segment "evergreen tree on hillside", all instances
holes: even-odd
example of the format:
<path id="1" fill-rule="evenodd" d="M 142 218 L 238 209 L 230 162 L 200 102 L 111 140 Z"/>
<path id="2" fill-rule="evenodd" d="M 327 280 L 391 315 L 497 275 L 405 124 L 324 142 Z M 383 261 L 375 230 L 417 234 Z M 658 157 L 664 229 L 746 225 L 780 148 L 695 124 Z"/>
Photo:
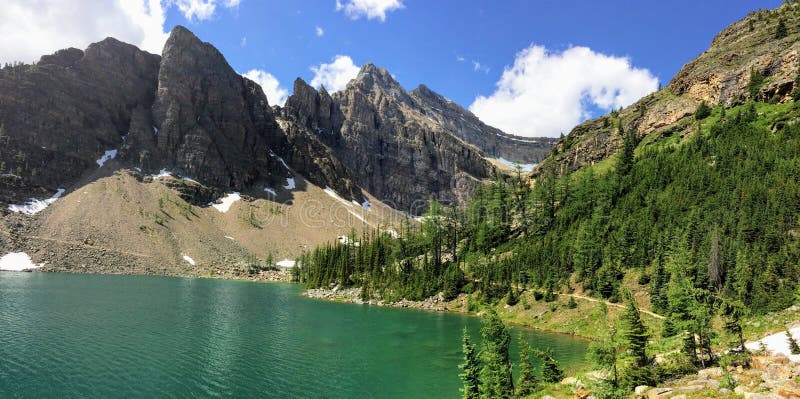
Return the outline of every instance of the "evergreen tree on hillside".
<path id="1" fill-rule="evenodd" d="M 533 394 L 537 382 L 532 361 L 532 350 L 529 344 L 523 339 L 522 335 L 519 336 L 520 354 L 519 367 L 520 371 L 517 386 L 517 396 L 525 396 Z"/>
<path id="2" fill-rule="evenodd" d="M 787 328 L 785 335 L 786 333 L 787 341 L 791 354 L 795 355 L 800 354 L 800 346 L 791 333 Z"/>
<path id="3" fill-rule="evenodd" d="M 509 353 L 510 336 L 506 327 L 493 309 L 488 309 L 482 320 L 482 326 L 481 331 L 483 342 L 482 341 L 481 357 L 483 365 L 480 375 L 480 390 L 482 399 L 503 399 L 513 397 L 514 391 Z"/>
<path id="4" fill-rule="evenodd" d="M 649 339 L 649 335 L 647 329 L 642 320 L 640 312 L 632 295 L 629 292 L 626 296 L 627 307 L 621 318 L 625 324 L 625 328 L 623 336 L 627 344 L 629 353 L 634 358 L 634 367 L 645 367 L 650 363 L 647 354 L 647 344 Z"/>
<path id="5" fill-rule="evenodd" d="M 776 27 L 775 32 L 775 39 L 780 39 L 784 38 L 788 36 L 788 30 L 784 19 L 780 18 Z"/>
<path id="6" fill-rule="evenodd" d="M 640 312 L 632 295 L 627 292 L 626 297 L 627 306 L 621 317 L 624 325 L 623 338 L 625 340 L 631 360 L 630 364 L 624 369 L 623 376 L 623 386 L 629 389 L 639 385 L 653 385 L 655 381 L 653 370 L 650 366 L 650 359 L 647 354 L 647 347 L 649 336 L 647 329 L 642 320 Z"/>
<path id="7" fill-rule="evenodd" d="M 798 71 L 794 81 L 793 89 L 791 93 L 792 97 L 795 102 L 800 101 L 800 71 Z"/>
<path id="8" fill-rule="evenodd" d="M 611 380 L 610 382 L 613 387 L 618 387 L 618 367 L 617 367 L 619 351 L 617 339 L 617 330 L 612 324 L 609 328 L 608 339 L 591 343 L 588 352 L 588 359 L 602 369 L 611 372 Z"/>
<path id="9" fill-rule="evenodd" d="M 462 399 L 478 399 L 480 396 L 479 384 L 480 368 L 480 363 L 475 346 L 471 341 L 466 327 L 464 327 L 462 338 L 462 350 L 464 358 L 463 363 L 458 366 L 463 371 L 459 375 L 462 381 L 463 386 L 461 389 L 462 395 Z"/>
<path id="10" fill-rule="evenodd" d="M 664 255 L 663 240 L 659 240 L 656 246 L 656 253 L 654 262 L 655 266 L 654 272 L 650 284 L 651 284 L 650 293 L 651 303 L 654 311 L 659 312 L 664 312 L 668 307 L 668 303 L 666 293 L 666 289 L 669 282 L 669 276 L 664 266 Z"/>
<path id="11" fill-rule="evenodd" d="M 555 359 L 551 350 L 548 349 L 544 351 L 538 350 L 536 355 L 543 360 L 542 373 L 542 380 L 548 383 L 559 383 L 565 376 L 564 372 L 561 368 L 559 362 Z"/>
<path id="12" fill-rule="evenodd" d="M 760 92 L 761 86 L 764 81 L 764 77 L 761 72 L 753 68 L 751 70 L 749 82 L 747 87 L 749 95 L 751 100 L 757 101 Z"/>
<path id="13" fill-rule="evenodd" d="M 736 344 L 739 346 L 739 350 L 743 352 L 747 350 L 745 346 L 745 340 L 743 335 L 742 322 L 742 318 L 746 315 L 747 309 L 744 304 L 737 300 L 723 299 L 722 302 L 722 314 L 724 318 L 723 328 L 728 332 L 736 336 L 737 340 Z"/>
<path id="14" fill-rule="evenodd" d="M 710 106 L 704 101 L 702 101 L 696 110 L 695 115 L 695 119 L 699 121 L 704 119 L 711 115 L 712 110 Z"/>
<path id="15" fill-rule="evenodd" d="M 708 267 L 708 273 L 712 284 L 718 291 L 722 289 L 724 283 L 725 273 L 725 266 L 723 262 L 723 257 L 719 234 L 719 228 L 715 227 L 712 234 L 709 254 Z"/>
<path id="16" fill-rule="evenodd" d="M 632 130 L 628 132 L 624 132 L 620 122 L 620 132 L 623 136 L 623 142 L 622 147 L 617 164 L 617 173 L 621 176 L 625 176 L 629 174 L 633 166 L 634 160 L 634 152 L 638 143 L 637 140 L 636 133 Z"/>

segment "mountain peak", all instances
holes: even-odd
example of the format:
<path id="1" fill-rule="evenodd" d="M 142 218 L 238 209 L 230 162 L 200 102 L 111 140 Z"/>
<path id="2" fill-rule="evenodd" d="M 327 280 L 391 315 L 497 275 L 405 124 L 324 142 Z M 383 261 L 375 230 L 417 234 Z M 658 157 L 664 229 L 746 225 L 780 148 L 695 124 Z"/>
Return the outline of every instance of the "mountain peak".
<path id="1" fill-rule="evenodd" d="M 177 25 L 171 30 L 170 35 L 170 39 L 180 37 L 190 37 L 199 40 L 193 32 L 192 32 L 187 28 L 181 25 Z"/>
<path id="2" fill-rule="evenodd" d="M 373 63 L 371 62 L 367 62 L 360 68 L 359 75 L 366 74 L 377 74 L 386 73 L 386 69 L 378 67 Z"/>
<path id="3" fill-rule="evenodd" d="M 164 55 L 175 50 L 182 51 L 186 49 L 197 49 L 193 51 L 209 51 L 216 54 L 216 58 L 224 58 L 218 50 L 210 44 L 202 41 L 192 32 L 188 29 L 180 25 L 176 25 L 172 30 L 164 46 L 162 53 Z"/>
<path id="4" fill-rule="evenodd" d="M 404 93 L 405 91 L 402 87 L 386 69 L 377 66 L 370 62 L 368 62 L 362 66 L 354 82 L 363 86 L 368 90 L 372 90 L 376 87 L 383 89 L 385 91 L 391 91 L 396 90 Z"/>
<path id="5" fill-rule="evenodd" d="M 425 98 L 433 100 L 444 103 L 449 103 L 450 101 L 446 98 L 440 94 L 432 90 L 424 84 L 420 84 L 409 93 L 412 97 L 416 97 Z"/>

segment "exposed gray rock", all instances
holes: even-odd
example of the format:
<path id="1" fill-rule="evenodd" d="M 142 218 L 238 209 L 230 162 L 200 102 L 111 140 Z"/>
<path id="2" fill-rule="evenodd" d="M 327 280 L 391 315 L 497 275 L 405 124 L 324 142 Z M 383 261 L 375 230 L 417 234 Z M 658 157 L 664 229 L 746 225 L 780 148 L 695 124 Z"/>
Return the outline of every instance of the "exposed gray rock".
<path id="1" fill-rule="evenodd" d="M 423 116 L 430 118 L 462 140 L 479 148 L 488 157 L 505 159 L 509 161 L 521 164 L 536 164 L 542 161 L 548 154 L 553 146 L 558 142 L 558 138 L 540 137 L 523 137 L 511 135 L 493 127 L 487 125 L 481 121 L 473 114 L 456 103 L 433 91 L 424 85 L 420 85 L 408 94 L 414 99 L 417 108 Z"/>
<path id="2" fill-rule="evenodd" d="M 225 192 L 251 189 L 258 184 L 275 187 L 296 173 L 315 185 L 328 186 L 347 199 L 363 200 L 362 188 L 397 208 L 418 215 L 432 198 L 445 202 L 464 201 L 477 183 L 496 173 L 483 154 L 521 162 L 536 162 L 549 143 L 515 138 L 482 123 L 470 113 L 423 86 L 408 94 L 387 71 L 368 63 L 344 91 L 331 95 L 322 87 L 318 92 L 299 79 L 285 107 L 270 107 L 261 87 L 233 70 L 219 51 L 180 25 L 172 30 L 160 57 L 110 38 L 89 46 L 85 51 L 70 48 L 42 57 L 38 64 L 9 66 L 0 71 L 0 203 L 15 203 L 51 194 L 58 188 L 69 188 L 120 168 L 141 168 L 141 179 L 162 169 L 199 181 L 197 185 L 178 180 L 164 180 L 187 200 L 198 205 Z M 117 150 L 116 159 L 100 171 L 97 159 L 108 150 Z"/>
<path id="3" fill-rule="evenodd" d="M 480 150 L 455 136 L 452 131 L 423 115 L 418 104 L 385 70 L 370 63 L 363 66 L 357 78 L 350 82 L 345 90 L 330 96 L 323 88 L 318 92 L 301 80 L 295 82 L 294 93 L 287 101 L 282 111 L 282 118 L 304 127 L 327 145 L 346 168 L 349 176 L 360 186 L 387 203 L 412 214 L 421 213 L 431 198 L 447 202 L 464 200 L 478 181 L 492 175 L 493 167 L 484 159 Z"/>
<path id="4" fill-rule="evenodd" d="M 154 139 L 158 162 L 154 165 L 152 160 L 143 166 L 167 167 L 211 186 L 241 190 L 276 170 L 287 173 L 278 160 L 269 156 L 270 148 L 284 145 L 286 139 L 275 122 L 266 98 L 258 86 L 234 71 L 219 52 L 210 44 L 201 42 L 197 37 L 185 28 L 178 26 L 172 32 L 165 45 L 158 77 L 157 97 L 153 109 L 155 128 L 137 132 Z M 137 151 L 146 151 L 148 146 L 143 144 Z M 146 143 L 147 139 L 141 138 L 140 143 Z"/>
<path id="5" fill-rule="evenodd" d="M 106 151 L 120 147 L 129 131 L 135 109 L 147 109 L 151 106 L 156 87 L 160 56 L 144 52 L 131 45 L 109 38 L 89 46 L 84 52 L 73 48 L 59 51 L 52 55 L 42 57 L 36 65 L 9 66 L 0 70 L 0 125 L 2 129 L 0 140 L 0 174 L 10 173 L 20 177 L 12 181 L 0 181 L 0 202 L 16 202 L 43 192 L 53 192 L 60 187 L 67 187 L 88 171 L 97 169 L 96 160 Z"/>

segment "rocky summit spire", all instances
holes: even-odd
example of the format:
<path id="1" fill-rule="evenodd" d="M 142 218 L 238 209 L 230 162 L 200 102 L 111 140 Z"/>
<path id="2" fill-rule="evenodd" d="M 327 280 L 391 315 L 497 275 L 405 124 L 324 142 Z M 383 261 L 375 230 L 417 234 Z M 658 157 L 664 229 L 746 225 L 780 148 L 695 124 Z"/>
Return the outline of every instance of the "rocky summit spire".
<path id="1" fill-rule="evenodd" d="M 400 99 L 408 96 L 405 90 L 386 69 L 375 66 L 373 63 L 369 62 L 363 65 L 355 79 L 348 84 L 348 88 L 352 87 L 357 88 L 364 92 L 370 92 L 381 91 L 386 93 L 390 93 L 393 97 Z"/>
<path id="2" fill-rule="evenodd" d="M 159 161 L 166 164 L 160 167 L 174 167 L 178 171 L 216 187 L 239 189 L 268 174 L 270 169 L 269 148 L 281 145 L 281 137 L 261 90 L 253 90 L 254 83 L 247 81 L 230 66 L 220 52 L 210 44 L 203 42 L 183 26 L 177 26 L 172 31 L 163 50 L 153 114 L 155 125 L 159 129 L 157 146 L 164 159 Z"/>

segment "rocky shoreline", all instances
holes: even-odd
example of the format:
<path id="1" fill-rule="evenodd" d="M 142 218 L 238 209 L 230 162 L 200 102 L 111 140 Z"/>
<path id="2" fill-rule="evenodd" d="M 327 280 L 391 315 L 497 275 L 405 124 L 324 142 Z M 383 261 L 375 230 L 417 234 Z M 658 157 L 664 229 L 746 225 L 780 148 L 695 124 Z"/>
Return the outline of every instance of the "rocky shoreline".
<path id="1" fill-rule="evenodd" d="M 785 356 L 756 355 L 752 359 L 751 368 L 745 370 L 741 367 L 715 367 L 700 370 L 695 374 L 684 377 L 672 383 L 662 387 L 656 387 L 638 386 L 635 391 L 635 397 L 645 399 L 660 399 L 665 398 L 682 399 L 695 396 L 714 398 L 741 397 L 748 399 L 785 399 L 800 398 L 800 363 L 792 362 Z"/>
<path id="2" fill-rule="evenodd" d="M 257 274 L 250 275 L 246 274 L 221 273 L 219 274 L 194 274 L 166 273 L 150 272 L 146 271 L 141 273 L 137 272 L 132 272 L 112 273 L 105 271 L 98 271 L 87 269 L 62 269 L 52 268 L 45 264 L 45 266 L 17 271 L 12 271 L 0 270 L 0 273 L 7 272 L 46 273 L 90 274 L 105 275 L 151 276 L 190 278 L 205 278 L 235 281 L 270 282 L 276 282 L 291 283 L 291 271 L 287 269 L 270 270 L 262 271 Z"/>
<path id="3" fill-rule="evenodd" d="M 422 301 L 413 301 L 405 299 L 394 302 L 384 301 L 381 299 L 373 299 L 366 301 L 361 299 L 361 288 L 343 288 L 336 287 L 329 289 L 319 288 L 309 289 L 304 292 L 303 295 L 313 299 L 319 299 L 331 301 L 358 304 L 364 304 L 376 306 L 399 308 L 408 308 L 439 312 L 446 312 L 467 313 L 467 298 L 466 294 L 461 294 L 452 301 L 446 301 L 441 293 L 430 297 Z"/>

